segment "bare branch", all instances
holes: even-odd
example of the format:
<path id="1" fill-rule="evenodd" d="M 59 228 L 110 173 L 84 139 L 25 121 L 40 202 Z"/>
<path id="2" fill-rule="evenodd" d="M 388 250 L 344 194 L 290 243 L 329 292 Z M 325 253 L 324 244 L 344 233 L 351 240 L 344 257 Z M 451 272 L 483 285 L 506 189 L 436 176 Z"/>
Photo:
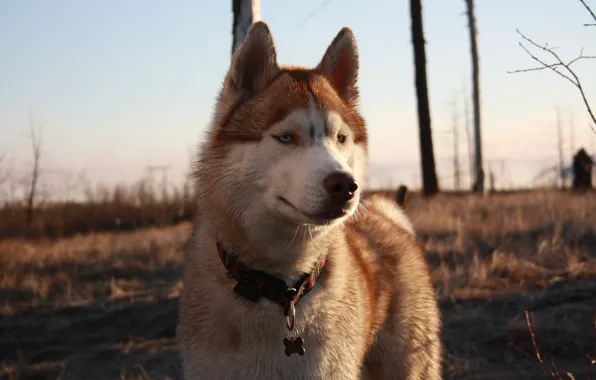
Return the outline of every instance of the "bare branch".
<path id="1" fill-rule="evenodd" d="M 553 57 L 555 61 L 554 63 L 547 63 L 539 58 L 530 51 L 528 47 L 521 42 L 519 42 L 520 47 L 535 61 L 539 63 L 540 67 L 510 71 L 507 73 L 516 73 L 545 70 L 550 70 L 571 83 L 578 89 L 584 104 L 593 122 L 596 123 L 596 117 L 591 107 L 579 78 L 571 67 L 571 65 L 581 60 L 588 59 L 596 59 L 596 56 L 583 56 L 583 48 L 580 52 L 579 56 L 565 63 L 559 55 L 554 50 L 555 48 L 549 47 L 548 44 L 541 45 L 535 42 L 516 29 L 517 32 L 523 40 L 535 48 L 539 49 Z M 590 124 L 590 128 L 596 133 L 596 129 Z"/>
<path id="2" fill-rule="evenodd" d="M 560 63 L 555 63 L 551 64 L 541 63 L 543 66 L 531 68 L 508 71 L 508 73 L 520 73 L 525 72 L 538 71 L 547 69 L 551 69 L 564 66 Z M 572 60 L 567 63 L 567 66 L 570 66 L 578 61 L 586 59 L 596 59 L 596 56 L 583 56 L 583 48 L 579 56 Z M 540 62 L 537 58 L 534 57 L 528 52 L 534 59 Z M 524 46 L 520 44 L 524 50 L 529 51 L 523 47 Z"/>
<path id="3" fill-rule="evenodd" d="M 596 15 L 587 4 L 585 1 L 586 0 L 579 0 L 580 2 L 586 9 L 590 14 L 592 18 L 596 21 Z M 595 24 L 584 24 L 584 26 L 596 26 L 596 22 Z"/>

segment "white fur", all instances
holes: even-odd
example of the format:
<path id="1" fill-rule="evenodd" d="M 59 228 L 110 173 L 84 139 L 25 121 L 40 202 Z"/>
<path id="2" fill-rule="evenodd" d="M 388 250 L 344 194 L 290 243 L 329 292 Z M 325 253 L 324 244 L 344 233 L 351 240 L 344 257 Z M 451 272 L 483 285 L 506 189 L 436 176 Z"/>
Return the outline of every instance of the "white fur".
<path id="1" fill-rule="evenodd" d="M 395 204 L 395 202 L 387 198 L 376 198 L 374 202 L 377 203 L 378 207 L 383 210 L 385 214 L 393 220 L 394 220 L 396 224 L 413 235 L 417 235 L 410 220 L 402 208 Z"/>
<path id="2" fill-rule="evenodd" d="M 255 203 L 253 197 L 243 193 L 242 198 L 253 200 L 246 207 L 259 207 L 259 213 L 268 211 L 286 217 L 299 224 L 310 224 L 314 222 L 304 214 L 316 214 L 328 198 L 323 187 L 323 180 L 330 174 L 336 171 L 341 171 L 354 175 L 361 189 L 364 181 L 366 158 L 363 147 L 354 143 L 351 130 L 337 113 L 332 111 L 322 113 L 313 103 L 306 109 L 296 109 L 280 122 L 272 126 L 259 144 L 239 144 L 234 146 L 227 162 L 228 170 L 235 176 L 246 176 L 251 185 L 251 189 L 245 189 L 255 196 L 264 198 L 262 204 Z M 283 144 L 276 140 L 275 136 L 286 133 L 294 133 L 300 140 L 299 145 Z M 355 211 L 360 193 L 359 189 L 344 218 L 337 219 L 332 223 L 339 223 Z M 336 141 L 339 133 L 347 135 L 346 143 L 341 144 Z M 293 205 L 297 210 L 279 201 L 278 197 L 283 197 Z M 251 213 L 251 220 L 258 219 L 257 215 Z M 310 136 L 310 128 L 314 128 L 314 137 Z M 326 123 L 330 130 L 330 134 L 325 133 Z M 263 203 L 268 210 L 262 209 Z"/>

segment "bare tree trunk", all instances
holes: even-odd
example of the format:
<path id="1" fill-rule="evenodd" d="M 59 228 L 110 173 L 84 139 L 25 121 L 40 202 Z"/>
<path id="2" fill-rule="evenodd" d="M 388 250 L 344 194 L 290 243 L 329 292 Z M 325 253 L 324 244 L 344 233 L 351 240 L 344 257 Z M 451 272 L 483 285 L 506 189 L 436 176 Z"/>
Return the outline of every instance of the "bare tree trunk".
<path id="1" fill-rule="evenodd" d="M 255 22 L 260 20 L 260 0 L 232 0 L 233 15 L 232 36 L 233 34 L 232 51 L 232 55 L 241 44 L 250 26 Z"/>
<path id="2" fill-rule="evenodd" d="M 29 127 L 30 131 L 30 136 L 33 158 L 33 166 L 27 198 L 27 204 L 26 223 L 28 227 L 33 221 L 35 201 L 40 172 L 40 168 L 41 138 L 32 118 L 30 118 L 30 123 Z"/>
<path id="3" fill-rule="evenodd" d="M 430 113 L 427 87 L 426 68 L 425 43 L 423 29 L 421 0 L 410 0 L 411 20 L 411 29 L 414 54 L 415 74 L 415 82 L 418 104 L 419 133 L 422 174 L 423 192 L 425 196 L 430 196 L 435 194 L 439 191 L 436 173 L 432 137 Z"/>
<path id="4" fill-rule="evenodd" d="M 476 168 L 475 191 L 479 193 L 484 193 L 484 177 L 482 151 L 481 130 L 480 97 L 479 68 L 477 42 L 477 33 L 474 6 L 474 0 L 466 0 L 469 28 L 471 48 L 472 64 L 473 103 L 474 121 L 475 149 L 475 164 Z"/>
<path id="5" fill-rule="evenodd" d="M 453 139 L 453 159 L 454 181 L 454 191 L 461 191 L 461 174 L 459 156 L 459 143 L 460 145 L 459 136 L 459 128 L 457 114 L 457 105 L 454 101 L 453 106 L 453 123 L 452 127 Z"/>
<path id="6" fill-rule="evenodd" d="M 562 190 L 565 190 L 566 186 L 566 182 L 564 174 L 565 165 L 564 158 L 564 149 L 563 147 L 564 143 L 563 138 L 562 127 L 560 117 L 560 112 L 558 106 L 555 110 L 556 114 L 557 140 L 558 138 L 558 159 L 559 157 L 558 171 L 559 185 Z"/>
<path id="7" fill-rule="evenodd" d="M 574 116 L 572 112 L 569 116 L 569 138 L 570 142 L 569 147 L 569 156 L 567 157 L 573 157 L 576 151 L 575 136 L 575 129 Z"/>
<path id="8" fill-rule="evenodd" d="M 5 167 L 6 161 L 5 157 L 2 155 L 0 155 L 0 186 L 1 186 L 8 180 L 9 176 L 9 172 L 8 168 Z"/>
<path id="9" fill-rule="evenodd" d="M 464 97 L 465 129 L 467 144 L 468 160 L 470 180 L 472 182 L 474 177 L 473 173 L 475 172 L 474 167 L 475 169 L 474 160 L 474 152 L 472 140 L 472 132 L 470 128 L 469 111 L 469 102 L 467 90 L 464 85 Z M 473 182 L 470 190 L 474 191 L 475 189 Z"/>

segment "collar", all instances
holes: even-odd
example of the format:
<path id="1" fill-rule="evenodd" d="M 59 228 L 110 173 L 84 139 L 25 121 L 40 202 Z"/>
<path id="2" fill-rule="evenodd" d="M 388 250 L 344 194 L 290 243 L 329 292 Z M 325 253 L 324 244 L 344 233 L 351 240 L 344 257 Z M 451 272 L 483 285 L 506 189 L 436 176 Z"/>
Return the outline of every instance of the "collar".
<path id="1" fill-rule="evenodd" d="M 238 256 L 224 249 L 221 243 L 218 240 L 217 245 L 218 253 L 224 265 L 228 271 L 228 276 L 238 282 L 234 289 L 235 292 L 255 302 L 261 297 L 265 297 L 283 307 L 283 313 L 287 318 L 291 307 L 296 305 L 298 301 L 312 289 L 326 262 L 326 257 L 322 256 L 317 263 L 311 272 L 303 275 L 292 287 L 288 287 L 284 281 L 265 272 L 258 270 L 251 269 L 240 261 Z"/>

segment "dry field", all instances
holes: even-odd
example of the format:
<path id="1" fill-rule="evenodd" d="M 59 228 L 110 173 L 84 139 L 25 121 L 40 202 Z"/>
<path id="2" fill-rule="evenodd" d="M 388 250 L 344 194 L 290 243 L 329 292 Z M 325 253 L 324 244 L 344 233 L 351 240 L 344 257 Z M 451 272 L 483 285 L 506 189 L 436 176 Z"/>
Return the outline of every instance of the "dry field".
<path id="1" fill-rule="evenodd" d="M 443 312 L 446 379 L 547 379 L 551 377 L 537 361 L 524 313 L 529 309 L 536 342 L 546 366 L 568 378 L 565 372 L 573 373 L 576 379 L 587 379 L 590 363 L 588 356 L 595 353 L 594 311 L 596 307 L 596 220 L 596 194 L 575 195 L 552 192 L 533 192 L 521 194 L 490 196 L 484 199 L 473 196 L 441 196 L 429 201 L 413 197 L 407 208 L 427 249 L 433 279 Z M 181 375 L 175 338 L 183 247 L 189 231 L 188 223 L 172 227 L 116 233 L 98 233 L 43 242 L 32 242 L 4 239 L 0 244 L 0 379 L 176 379 Z"/>

